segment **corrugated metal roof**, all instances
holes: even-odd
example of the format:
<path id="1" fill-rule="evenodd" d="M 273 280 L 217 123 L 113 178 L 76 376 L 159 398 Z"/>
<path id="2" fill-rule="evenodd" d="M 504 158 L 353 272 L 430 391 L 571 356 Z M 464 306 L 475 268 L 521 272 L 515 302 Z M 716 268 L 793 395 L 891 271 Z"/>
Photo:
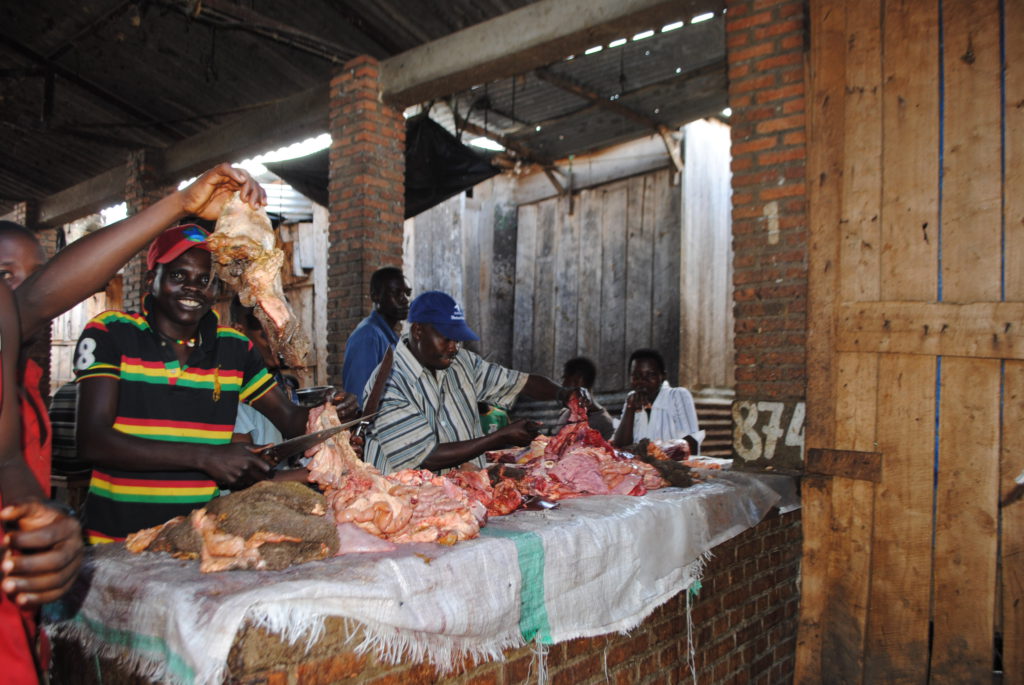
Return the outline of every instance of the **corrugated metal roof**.
<path id="1" fill-rule="evenodd" d="M 342 62 L 364 52 L 383 58 L 532 3 L 522 0 L 308 0 L 296 4 L 266 0 L 147 0 L 37 0 L 0 4 L 0 144 L 6 153 L 0 161 L 0 216 L 20 201 L 40 199 L 124 164 L 130 150 L 159 149 L 231 120 L 235 116 L 326 82 Z M 652 122 L 674 127 L 725 106 L 723 16 L 668 32 L 659 32 L 644 40 L 628 40 L 624 45 L 549 65 L 548 70 L 649 116 Z M 600 108 L 529 73 L 480 86 L 455 97 L 456 108 L 463 115 L 476 103 L 469 117 L 473 124 L 506 135 L 540 157 L 550 158 L 595 149 L 624 138 L 648 134 L 651 127 Z M 454 130 L 450 115 L 440 106 L 431 115 Z M 689 80 L 686 73 L 709 64 L 721 66 Z"/>

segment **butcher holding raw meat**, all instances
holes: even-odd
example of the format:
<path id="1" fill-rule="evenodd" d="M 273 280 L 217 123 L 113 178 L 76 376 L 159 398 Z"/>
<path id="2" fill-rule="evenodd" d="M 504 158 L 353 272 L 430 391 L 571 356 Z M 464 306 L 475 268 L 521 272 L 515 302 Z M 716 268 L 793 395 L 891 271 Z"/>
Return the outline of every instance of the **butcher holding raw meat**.
<path id="1" fill-rule="evenodd" d="M 477 407 L 479 401 L 509 409 L 520 393 L 537 400 L 560 400 L 563 404 L 576 392 L 582 392 L 589 403 L 589 395 L 580 389 L 562 387 L 546 377 L 516 371 L 488 362 L 462 346 L 463 341 L 479 339 L 466 323 L 462 308 L 451 296 L 439 291 L 429 291 L 420 295 L 411 303 L 407 320 L 411 327 L 395 348 L 393 366 L 382 395 L 378 413 L 366 437 L 365 458 L 384 473 L 410 468 L 442 471 L 469 463 L 483 465 L 481 455 L 486 451 L 528 444 L 538 434 L 539 424 L 522 419 L 485 436 L 482 431 Z"/>
<path id="2" fill-rule="evenodd" d="M 185 515 L 215 497 L 221 487 L 240 488 L 267 478 L 271 466 L 246 446 L 231 443 L 238 402 L 248 403 L 272 420 L 287 438 L 304 434 L 309 410 L 293 404 L 273 379 L 250 340 L 236 330 L 221 325 L 212 307 L 219 290 L 219 281 L 213 276 L 207 232 L 193 223 L 165 230 L 151 245 L 147 258 L 146 293 L 141 312 L 107 311 L 90 320 L 82 334 L 75 352 L 75 369 L 79 383 L 78 443 L 81 454 L 94 466 L 85 513 L 88 538 L 95 543 L 122 539 L 129 533 Z M 354 396 L 337 394 L 338 413 L 347 419 L 357 411 Z"/>

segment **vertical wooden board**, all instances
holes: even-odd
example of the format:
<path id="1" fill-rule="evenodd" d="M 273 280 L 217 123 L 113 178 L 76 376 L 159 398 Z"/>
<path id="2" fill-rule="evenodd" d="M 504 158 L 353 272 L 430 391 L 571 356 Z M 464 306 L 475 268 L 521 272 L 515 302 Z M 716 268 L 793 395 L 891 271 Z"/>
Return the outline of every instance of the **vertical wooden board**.
<path id="1" fill-rule="evenodd" d="M 579 240 L 581 219 L 578 202 L 573 198 L 573 213 L 569 214 L 570 198 L 561 196 L 558 201 L 556 240 L 556 251 L 553 269 L 555 283 L 554 292 L 555 335 L 553 356 L 550 373 L 550 377 L 557 380 L 561 378 L 561 370 L 565 362 L 577 354 L 578 322 L 578 305 L 580 294 L 579 269 Z"/>
<path id="2" fill-rule="evenodd" d="M 577 346 L 579 353 L 597 363 L 600 353 L 602 303 L 601 298 L 602 256 L 602 207 L 599 199 L 604 195 L 599 191 L 584 190 L 580 192 L 577 198 L 577 211 L 581 217 L 579 248 L 579 289 L 580 297 L 578 309 Z M 607 385 L 608 378 L 606 374 L 599 373 L 595 382 L 595 390 L 602 391 L 613 389 Z"/>
<path id="3" fill-rule="evenodd" d="M 1004 76 L 1005 90 L 1003 113 L 1005 174 L 1004 187 L 1005 265 L 1006 299 L 1010 301 L 1024 301 L 1024 104 L 1024 40 L 1019 39 L 1024 33 L 1024 3 L 1019 0 L 1009 0 L 1004 3 L 1005 65 Z"/>
<path id="4" fill-rule="evenodd" d="M 515 273 L 514 314 L 512 361 L 513 368 L 528 371 L 532 365 L 533 351 L 532 344 L 533 332 L 536 231 L 538 208 L 537 204 L 521 205 L 518 210 Z"/>
<path id="5" fill-rule="evenodd" d="M 865 639 L 870 585 L 875 485 L 869 482 L 837 477 L 833 479 L 827 578 L 828 599 L 821 623 L 821 656 L 822 682 L 859 682 L 863 675 Z M 878 356 L 873 354 L 840 354 L 836 360 L 836 448 L 873 452 L 875 443 L 876 419 L 875 411 L 878 385 Z"/>
<path id="6" fill-rule="evenodd" d="M 679 285 L 681 222 L 679 211 L 679 187 L 672 185 L 673 172 L 664 170 L 649 175 L 654 184 L 653 202 L 654 208 L 654 239 L 652 298 L 652 327 L 651 334 L 652 346 L 660 350 L 664 356 L 670 377 L 675 376 L 679 365 L 680 354 Z M 680 377 L 677 384 L 687 385 L 687 378 Z M 711 272 L 718 272 L 716 267 Z"/>
<path id="7" fill-rule="evenodd" d="M 822 633 L 830 591 L 828 585 L 828 562 L 831 551 L 832 489 L 833 478 L 811 475 L 805 475 L 801 482 L 801 515 L 803 538 L 801 565 L 801 583 L 794 676 L 794 682 L 798 685 L 816 685 L 822 682 Z"/>
<path id="8" fill-rule="evenodd" d="M 487 341 L 482 335 L 482 313 L 484 304 L 482 300 L 481 273 L 483 262 L 481 258 L 479 238 L 480 230 L 480 202 L 475 198 L 468 198 L 461 192 L 459 206 L 460 213 L 458 225 L 461 235 L 462 261 L 462 283 L 461 298 L 467 323 L 483 339 L 477 344 L 478 350 L 481 344 L 486 345 Z"/>
<path id="9" fill-rule="evenodd" d="M 688 387 L 698 384 L 701 372 L 699 327 L 700 323 L 698 313 L 700 309 L 702 272 L 701 233 L 696 208 L 701 206 L 694 192 L 699 174 L 692 159 L 691 136 L 687 136 L 684 142 L 687 161 L 681 174 L 680 188 L 676 190 L 680 211 L 679 302 L 679 361 L 677 366 L 680 382 Z"/>
<path id="10" fill-rule="evenodd" d="M 999 300 L 1001 293 L 1002 240 L 1001 219 L 1001 170 L 999 0 L 945 0 L 942 4 L 943 15 L 945 90 L 945 126 L 943 152 L 942 246 L 943 300 L 965 302 Z M 1011 39 L 1020 42 L 1024 37 L 1019 35 Z"/>
<path id="11" fill-rule="evenodd" d="M 877 410 L 878 450 L 883 454 L 882 479 L 875 502 L 875 516 L 865 660 L 865 683 L 919 683 L 925 680 L 928 666 L 929 606 L 929 578 L 931 574 L 932 492 L 934 461 L 936 359 L 921 355 L 882 355 L 879 361 Z"/>
<path id="12" fill-rule="evenodd" d="M 991 677 L 995 594 L 999 457 L 1001 362 L 997 360 L 946 357 L 942 359 L 939 417 L 939 458 L 935 508 L 934 625 L 931 676 L 934 683 L 980 682 Z"/>
<path id="13" fill-rule="evenodd" d="M 871 452 L 877 451 L 876 436 L 876 420 L 877 410 L 876 401 L 878 385 L 878 355 L 866 353 L 836 353 L 836 412 L 834 449 Z"/>
<path id="14" fill-rule="evenodd" d="M 438 252 L 437 261 L 440 265 L 440 271 L 434 275 L 437 283 L 436 288 L 449 293 L 459 300 L 463 299 L 464 290 L 463 253 L 463 210 L 464 194 L 460 194 L 441 204 L 443 220 L 438 225 L 439 239 L 435 248 Z"/>
<path id="15" fill-rule="evenodd" d="M 938 154 L 939 150 L 938 115 L 938 7 L 936 3 L 890 2 L 884 6 L 883 47 L 884 60 L 883 137 L 885 144 L 882 172 L 881 296 L 883 300 L 934 301 L 937 291 L 939 230 L 938 223 Z"/>
<path id="16" fill-rule="evenodd" d="M 626 255 L 625 215 L 627 190 L 625 183 L 615 183 L 600 194 L 603 211 L 602 224 L 601 322 L 600 330 L 601 340 L 598 367 L 598 376 L 607 379 L 607 387 L 615 389 L 625 389 L 628 382 L 625 367 L 628 356 L 625 345 Z"/>
<path id="17" fill-rule="evenodd" d="M 840 292 L 842 302 L 878 301 L 880 285 L 879 277 L 881 240 L 882 91 L 882 63 L 880 13 L 880 0 L 860 0 L 856 11 L 846 13 L 846 90 L 844 100 L 843 172 L 841 198 Z"/>
<path id="18" fill-rule="evenodd" d="M 554 272 L 556 264 L 555 259 L 555 237 L 557 228 L 558 204 L 559 199 L 555 197 L 539 203 L 538 211 L 533 322 L 533 352 L 529 372 L 550 376 L 554 366 L 555 312 Z"/>
<path id="19" fill-rule="evenodd" d="M 329 213 L 325 207 L 314 203 L 313 208 L 314 267 L 312 274 L 314 293 L 314 302 L 313 345 L 317 362 L 315 379 L 316 384 L 325 385 L 334 381 L 328 377 L 327 369 L 328 355 L 328 306 L 327 302 L 328 256 L 328 237 Z M 342 346 L 345 341 L 339 340 Z M 413 230 L 406 233 L 411 234 Z"/>
<path id="20" fill-rule="evenodd" d="M 517 229 L 518 211 L 510 202 L 508 185 L 503 178 L 501 183 L 496 183 L 493 213 L 493 250 L 491 291 L 489 308 L 491 314 L 493 338 L 490 348 L 495 353 L 491 360 L 506 366 L 513 367 L 513 346 L 515 325 L 515 316 Z"/>
<path id="21" fill-rule="evenodd" d="M 622 325 L 625 329 L 625 342 L 627 354 L 638 348 L 651 346 L 651 304 L 653 255 L 652 224 L 653 195 L 649 175 L 642 175 L 627 180 L 628 193 L 626 211 L 626 307 Z"/>
<path id="22" fill-rule="evenodd" d="M 1024 683 L 1024 499 L 1016 502 L 1001 509 L 1001 533 L 1000 604 L 1002 634 L 1004 683 Z M 1015 477 L 1024 472 L 1024 410 L 1024 362 L 1006 361 L 1004 374 L 1002 440 L 1000 452 L 1000 468 L 999 491 L 1003 497 L 1013 489 Z"/>
<path id="23" fill-rule="evenodd" d="M 708 228 L 707 235 L 708 250 L 706 274 L 710 279 L 709 295 L 702 307 L 701 326 L 706 329 L 703 346 L 706 356 L 700 364 L 708 370 L 702 372 L 701 384 L 722 387 L 731 386 L 734 381 L 730 365 L 734 358 L 732 305 L 731 248 L 731 177 L 729 148 L 731 143 L 729 128 L 718 120 L 701 122 L 705 129 L 706 150 L 704 164 L 708 187 L 706 208 Z"/>
<path id="24" fill-rule="evenodd" d="M 488 181 L 474 186 L 473 199 L 477 204 L 477 236 L 478 264 L 473 265 L 479 274 L 478 293 L 480 308 L 474 320 L 475 330 L 482 339 L 482 348 L 492 361 L 494 358 L 494 347 L 495 341 L 492 300 L 492 288 L 494 260 L 493 240 L 494 236 L 494 214 L 493 181 Z"/>
<path id="25" fill-rule="evenodd" d="M 832 516 L 829 527 L 827 580 L 828 598 L 821 627 L 821 683 L 860 682 L 863 677 L 865 636 L 869 598 L 872 537 L 874 530 L 873 506 L 876 486 L 873 482 L 837 477 L 832 482 Z"/>
<path id="26" fill-rule="evenodd" d="M 417 284 L 413 285 L 414 292 L 419 293 L 436 287 L 433 281 L 434 276 L 441 267 L 435 262 L 438 237 L 436 228 L 437 222 L 437 212 L 429 211 L 419 215 L 416 219 L 417 243 Z"/>
<path id="27" fill-rule="evenodd" d="M 828 2 L 819 0 L 810 3 L 810 66 L 808 90 L 808 153 L 807 170 L 809 207 L 808 273 L 807 404 L 806 444 L 811 448 L 833 445 L 835 387 L 833 361 L 834 301 L 839 290 L 838 276 L 841 173 L 844 126 L 846 19 L 846 2 Z"/>

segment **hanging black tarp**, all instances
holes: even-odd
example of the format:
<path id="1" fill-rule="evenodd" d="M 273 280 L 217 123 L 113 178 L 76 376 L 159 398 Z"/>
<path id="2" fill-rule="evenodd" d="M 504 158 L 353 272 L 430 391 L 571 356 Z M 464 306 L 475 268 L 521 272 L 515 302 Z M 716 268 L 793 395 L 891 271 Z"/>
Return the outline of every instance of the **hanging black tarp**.
<path id="1" fill-rule="evenodd" d="M 497 174 L 499 170 L 484 156 L 458 141 L 455 137 L 425 114 L 420 114 L 406 120 L 405 181 L 405 218 L 409 218 Z M 324 150 L 301 158 L 265 164 L 267 168 L 305 196 L 324 206 L 328 206 L 328 186 L 329 150 Z"/>

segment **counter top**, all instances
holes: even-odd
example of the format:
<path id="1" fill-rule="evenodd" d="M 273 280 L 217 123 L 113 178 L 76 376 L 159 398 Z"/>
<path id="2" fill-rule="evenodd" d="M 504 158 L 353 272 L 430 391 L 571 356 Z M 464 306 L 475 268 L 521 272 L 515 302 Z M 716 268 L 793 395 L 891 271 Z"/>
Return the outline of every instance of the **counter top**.
<path id="1" fill-rule="evenodd" d="M 49 630 L 80 643 L 84 649 L 125 660 L 140 674 L 172 682 L 220 682 L 231 645 L 243 621 L 251 621 L 304 646 L 315 643 L 328 615 L 359 621 L 367 638 L 357 650 L 376 650 L 383 658 L 429 661 L 442 669 L 467 656 L 499 659 L 503 650 L 536 640 L 544 644 L 632 629 L 661 604 L 699 579 L 703 564 L 713 547 L 755 525 L 781 499 L 778 491 L 753 474 L 716 472 L 706 481 L 687 489 L 666 488 L 640 497 L 606 496 L 564 500 L 558 509 L 491 518 L 479 538 L 448 547 L 431 544 L 410 544 L 388 553 L 354 554 L 295 566 L 282 571 L 237 571 L 200 575 L 197 561 L 182 561 L 160 553 L 129 554 L 120 544 L 92 548 L 65 619 L 51 624 Z"/>

